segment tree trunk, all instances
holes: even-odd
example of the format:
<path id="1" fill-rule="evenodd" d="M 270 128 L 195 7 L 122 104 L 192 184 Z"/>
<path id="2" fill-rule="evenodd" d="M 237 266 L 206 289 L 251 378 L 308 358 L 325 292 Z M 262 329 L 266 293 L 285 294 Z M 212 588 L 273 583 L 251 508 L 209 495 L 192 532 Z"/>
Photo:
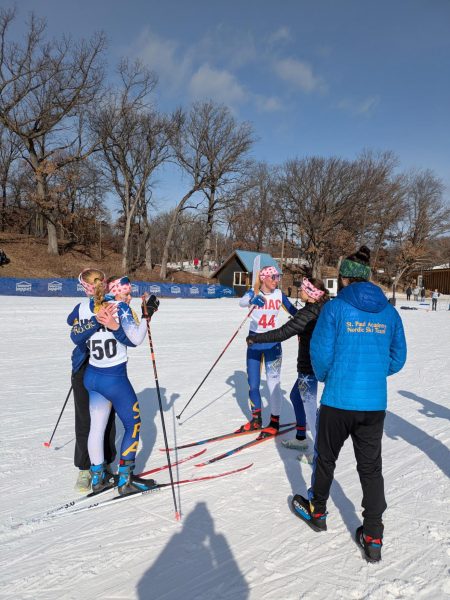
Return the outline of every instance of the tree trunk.
<path id="1" fill-rule="evenodd" d="M 161 261 L 160 276 L 163 279 L 165 279 L 167 275 L 167 265 L 169 254 L 170 245 L 172 240 L 178 218 L 180 213 L 188 199 L 199 189 L 195 187 L 184 196 L 175 209 L 173 217 L 171 222 L 169 228 L 165 244 Z"/>
<path id="2" fill-rule="evenodd" d="M 312 277 L 321 279 L 322 270 L 323 262 L 323 256 L 320 255 L 316 253 L 313 255 L 312 268 Z"/>
<path id="3" fill-rule="evenodd" d="M 57 236 L 57 231 L 55 223 L 49 217 L 45 216 L 47 223 L 48 243 L 47 252 L 51 255 L 58 256 L 59 254 Z M 36 189 L 39 205 L 44 207 L 48 198 L 48 191 L 46 177 L 36 169 L 35 173 L 36 179 Z"/>
<path id="4" fill-rule="evenodd" d="M 48 254 L 56 256 L 60 255 L 59 254 L 57 236 L 57 230 L 55 224 L 47 218 L 47 222 L 48 244 Z"/>
<path id="5" fill-rule="evenodd" d="M 215 191 L 211 191 L 211 195 L 209 201 L 207 219 L 205 233 L 204 250 L 202 260 L 202 269 L 204 275 L 208 275 L 210 271 L 209 263 L 211 256 L 211 241 L 213 225 L 214 213 L 213 209 L 215 201 Z"/>
<path id="6" fill-rule="evenodd" d="M 125 226 L 124 237 L 122 249 L 122 269 L 124 273 L 127 273 L 129 266 L 129 246 L 130 242 L 131 222 L 131 216 L 127 215 Z"/>

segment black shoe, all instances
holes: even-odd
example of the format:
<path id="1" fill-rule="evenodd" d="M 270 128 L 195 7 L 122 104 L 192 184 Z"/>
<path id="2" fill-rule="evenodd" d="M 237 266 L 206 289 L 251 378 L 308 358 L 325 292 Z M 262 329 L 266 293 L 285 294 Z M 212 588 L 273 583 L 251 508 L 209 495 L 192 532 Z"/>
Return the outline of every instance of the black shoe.
<path id="1" fill-rule="evenodd" d="M 326 519 L 327 513 L 320 513 L 314 512 L 314 508 L 310 501 L 300 495 L 295 495 L 292 500 L 292 507 L 294 514 L 307 523 L 313 530 L 318 532 L 327 530 Z"/>
<path id="2" fill-rule="evenodd" d="M 381 561 L 381 555 L 382 539 L 380 538 L 375 539 L 368 535 L 364 535 L 363 530 L 363 526 L 359 526 L 356 531 L 355 538 L 356 543 L 362 548 L 364 552 L 364 556 L 368 562 L 374 563 Z"/>

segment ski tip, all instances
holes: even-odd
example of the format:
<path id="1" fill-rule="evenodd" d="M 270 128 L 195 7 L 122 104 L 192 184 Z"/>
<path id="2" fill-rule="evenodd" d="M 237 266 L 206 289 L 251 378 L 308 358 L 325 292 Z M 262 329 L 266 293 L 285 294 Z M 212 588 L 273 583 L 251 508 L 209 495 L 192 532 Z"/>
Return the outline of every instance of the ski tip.
<path id="1" fill-rule="evenodd" d="M 50 447 L 50 442 L 45 442 L 42 444 L 46 447 Z"/>
<path id="2" fill-rule="evenodd" d="M 175 517 L 176 521 L 180 521 L 181 520 L 181 516 L 180 512 L 177 511 L 175 514 Z"/>

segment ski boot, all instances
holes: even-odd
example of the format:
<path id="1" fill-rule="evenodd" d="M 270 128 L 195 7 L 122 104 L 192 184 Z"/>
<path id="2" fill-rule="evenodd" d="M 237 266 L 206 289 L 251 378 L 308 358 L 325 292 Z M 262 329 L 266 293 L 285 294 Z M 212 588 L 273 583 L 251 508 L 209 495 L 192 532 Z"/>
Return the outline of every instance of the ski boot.
<path id="1" fill-rule="evenodd" d="M 112 486 L 109 480 L 109 475 L 106 469 L 106 463 L 104 462 L 98 465 L 91 465 L 90 470 L 92 490 L 93 494 L 98 493 Z"/>
<path id="2" fill-rule="evenodd" d="M 151 479 L 144 479 L 133 475 L 135 464 L 133 460 L 125 461 L 127 460 L 121 460 L 119 464 L 118 474 L 119 478 L 118 483 L 118 487 L 119 495 L 123 496 L 150 490 L 157 485 L 155 480 Z"/>
<path id="3" fill-rule="evenodd" d="M 327 512 L 321 513 L 315 512 L 312 502 L 300 495 L 295 495 L 292 500 L 292 507 L 295 514 L 309 525 L 313 530 L 318 532 L 327 530 L 326 520 Z"/>
<path id="4" fill-rule="evenodd" d="M 275 436 L 279 431 L 279 416 L 271 415 L 271 418 L 269 423 L 267 427 L 263 428 L 260 434 L 257 439 L 262 439 Z"/>
<path id="5" fill-rule="evenodd" d="M 308 441 L 306 437 L 306 427 L 297 425 L 296 428 L 296 438 L 288 440 L 283 440 L 281 443 L 283 447 L 290 449 L 301 450 L 303 451 L 308 449 Z"/>
<path id="6" fill-rule="evenodd" d="M 355 538 L 356 543 L 362 548 L 364 552 L 364 556 L 367 561 L 373 563 L 381 561 L 381 556 L 382 538 L 373 538 L 363 533 L 363 526 L 359 526 L 356 531 Z"/>
<path id="7" fill-rule="evenodd" d="M 253 431 L 260 430 L 262 426 L 261 411 L 256 412 L 252 413 L 252 419 L 248 422 L 235 431 L 235 433 L 245 433 Z"/>
<path id="8" fill-rule="evenodd" d="M 75 490 L 80 493 L 86 493 L 90 492 L 91 488 L 91 475 L 90 470 L 79 470 L 78 478 L 74 487 Z"/>
<path id="9" fill-rule="evenodd" d="M 297 460 L 302 463 L 312 465 L 314 461 L 314 453 L 310 453 L 307 452 L 300 454 L 297 456 Z"/>

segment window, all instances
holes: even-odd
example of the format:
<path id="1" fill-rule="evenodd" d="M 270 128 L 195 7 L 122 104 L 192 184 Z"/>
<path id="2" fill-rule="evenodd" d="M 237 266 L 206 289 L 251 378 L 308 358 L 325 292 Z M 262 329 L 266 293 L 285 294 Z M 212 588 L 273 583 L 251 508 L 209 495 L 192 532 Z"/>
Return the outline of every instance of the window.
<path id="1" fill-rule="evenodd" d="M 246 272 L 234 272 L 234 278 L 233 285 L 238 286 L 245 286 L 247 281 L 247 277 L 248 273 Z"/>
<path id="2" fill-rule="evenodd" d="M 326 287 L 329 289 L 333 289 L 334 287 L 334 281 L 333 279 L 329 279 L 328 278 Z"/>

